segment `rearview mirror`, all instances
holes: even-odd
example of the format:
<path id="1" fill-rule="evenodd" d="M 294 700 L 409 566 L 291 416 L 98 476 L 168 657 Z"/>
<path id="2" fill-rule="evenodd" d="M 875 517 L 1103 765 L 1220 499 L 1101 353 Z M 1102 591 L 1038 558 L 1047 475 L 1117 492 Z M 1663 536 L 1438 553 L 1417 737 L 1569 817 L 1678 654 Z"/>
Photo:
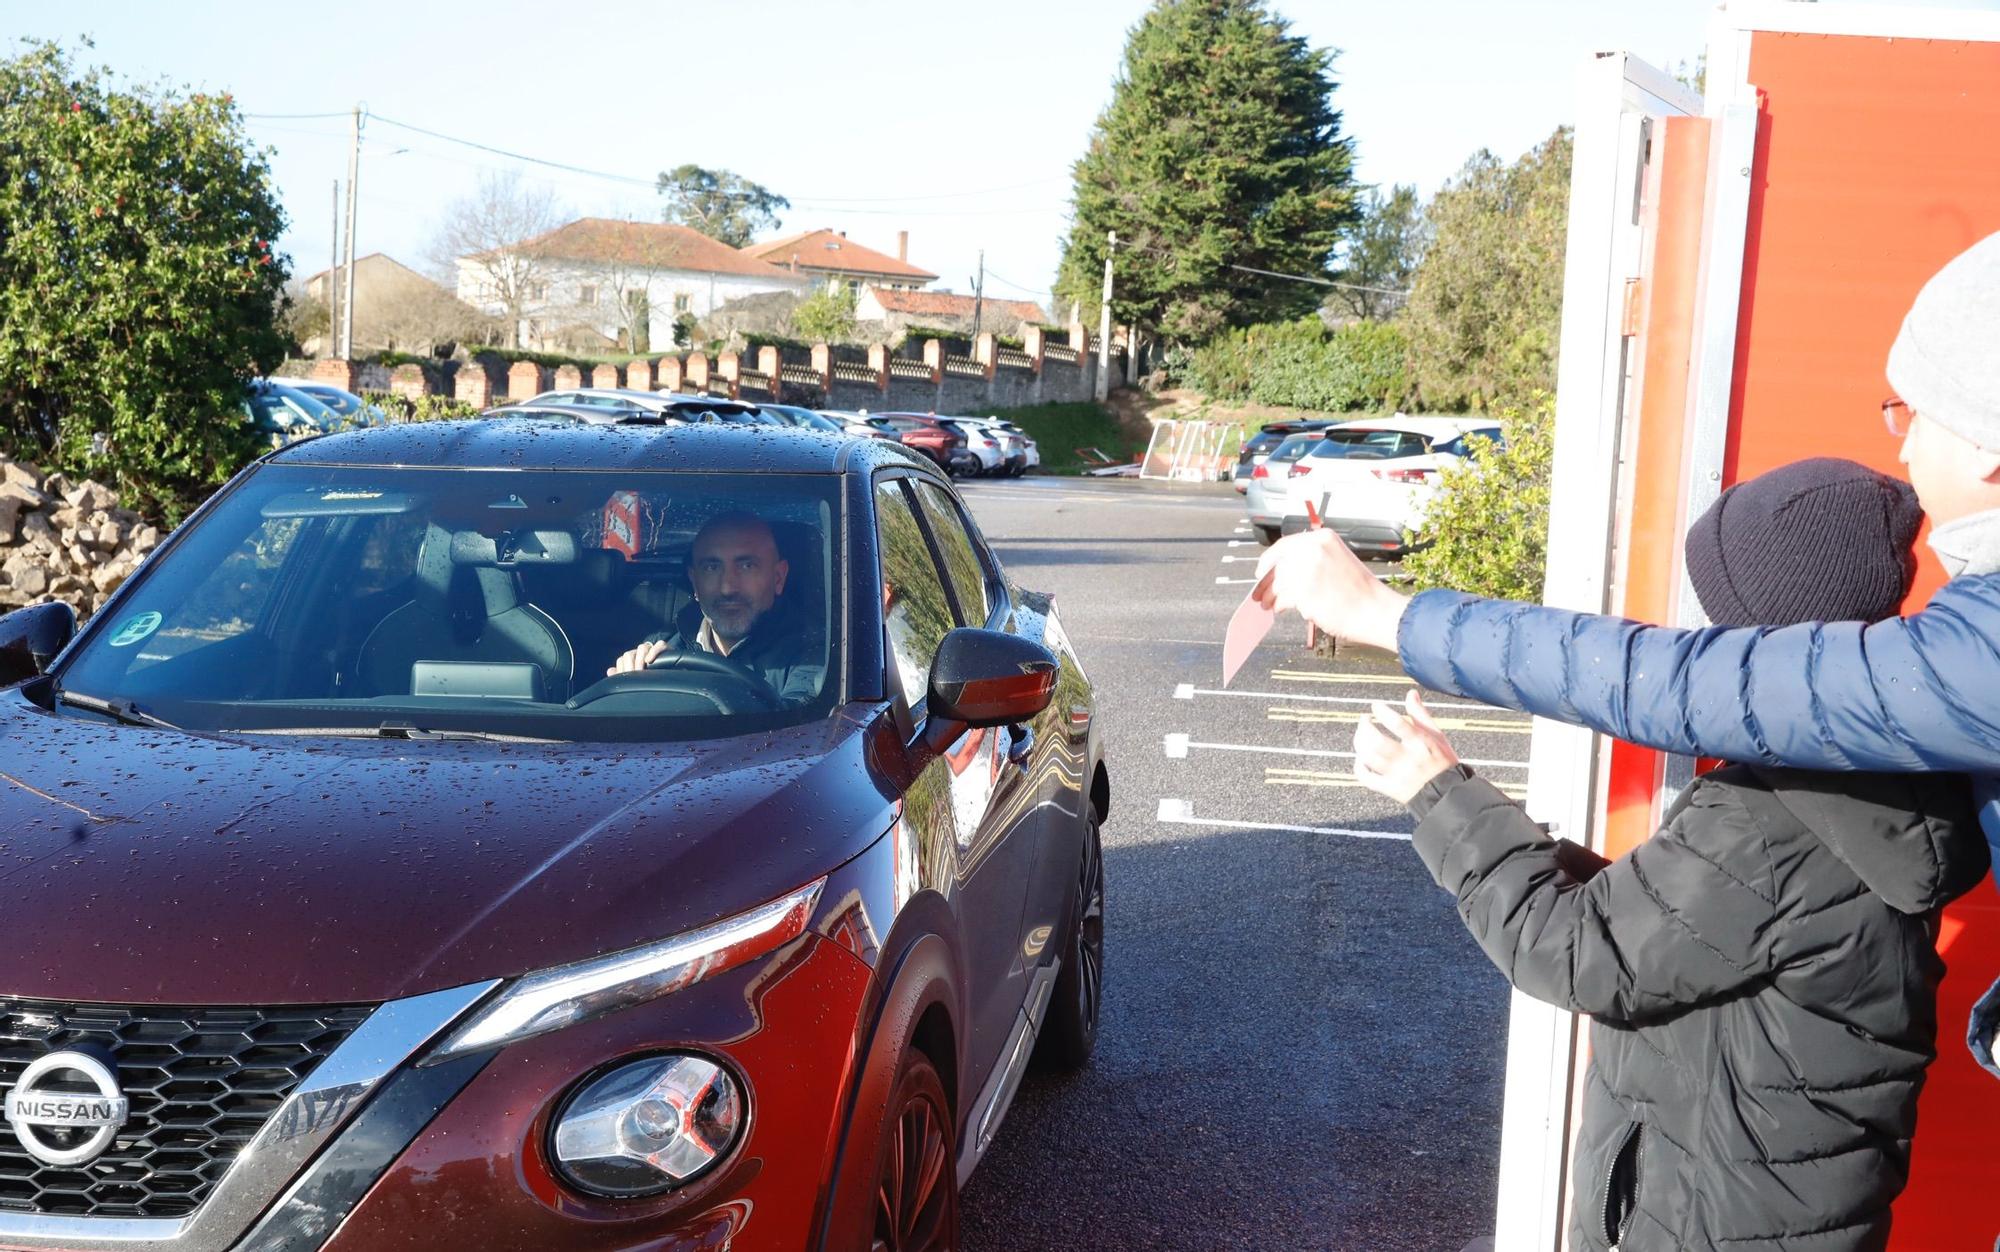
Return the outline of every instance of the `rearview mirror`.
<path id="1" fill-rule="evenodd" d="M 77 620 L 72 606 L 62 602 L 50 602 L 22 608 L 0 617 L 0 686 L 11 685 L 40 675 L 75 634 Z"/>
<path id="2" fill-rule="evenodd" d="M 983 629 L 963 628 L 949 632 L 940 644 L 931 668 L 927 712 L 932 723 L 956 723 L 964 727 L 1002 726 L 1031 720 L 1047 707 L 1053 695 L 1060 665 L 1046 647 L 1019 635 Z"/>

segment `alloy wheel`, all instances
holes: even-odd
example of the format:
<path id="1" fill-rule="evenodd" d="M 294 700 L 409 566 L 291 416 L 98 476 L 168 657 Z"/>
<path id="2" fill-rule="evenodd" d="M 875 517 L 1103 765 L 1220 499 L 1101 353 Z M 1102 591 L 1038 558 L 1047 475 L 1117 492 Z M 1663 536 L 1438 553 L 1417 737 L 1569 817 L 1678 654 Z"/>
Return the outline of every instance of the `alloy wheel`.
<path id="1" fill-rule="evenodd" d="M 956 1218 L 956 1192 L 949 1132 L 935 1072 L 924 1066 L 927 1083 L 919 1082 L 909 1090 L 892 1128 L 892 1142 L 886 1147 L 877 1188 L 874 1252 L 950 1252 L 955 1246 Z"/>
<path id="2" fill-rule="evenodd" d="M 1101 1003 L 1104 945 L 1104 879 L 1101 838 L 1094 824 L 1087 840 L 1081 868 L 1078 899 L 1080 903 L 1079 930 L 1076 952 L 1080 976 L 1077 982 L 1079 1017 L 1088 1037 L 1096 1034 Z"/>

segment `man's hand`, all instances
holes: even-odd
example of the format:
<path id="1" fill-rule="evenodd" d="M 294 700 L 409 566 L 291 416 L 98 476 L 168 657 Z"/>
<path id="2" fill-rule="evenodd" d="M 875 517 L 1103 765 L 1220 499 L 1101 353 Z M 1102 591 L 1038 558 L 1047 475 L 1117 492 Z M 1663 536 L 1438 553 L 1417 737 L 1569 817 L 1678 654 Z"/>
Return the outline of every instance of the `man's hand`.
<path id="1" fill-rule="evenodd" d="M 1407 696 L 1402 712 L 1384 702 L 1374 702 L 1371 716 L 1363 718 L 1357 726 L 1354 741 L 1356 778 L 1371 789 L 1405 805 L 1440 773 L 1459 762 L 1454 751 L 1413 689 Z"/>
<path id="2" fill-rule="evenodd" d="M 666 641 L 651 641 L 643 643 L 619 656 L 612 666 L 607 670 L 607 676 L 644 670 L 650 665 L 652 661 L 669 650 Z"/>
<path id="3" fill-rule="evenodd" d="M 1258 565 L 1259 581 L 1252 593 L 1260 603 L 1277 612 L 1293 610 L 1330 634 L 1395 652 L 1397 645 L 1397 630 L 1408 599 L 1382 584 L 1333 530 L 1317 529 L 1281 539 L 1264 553 Z"/>

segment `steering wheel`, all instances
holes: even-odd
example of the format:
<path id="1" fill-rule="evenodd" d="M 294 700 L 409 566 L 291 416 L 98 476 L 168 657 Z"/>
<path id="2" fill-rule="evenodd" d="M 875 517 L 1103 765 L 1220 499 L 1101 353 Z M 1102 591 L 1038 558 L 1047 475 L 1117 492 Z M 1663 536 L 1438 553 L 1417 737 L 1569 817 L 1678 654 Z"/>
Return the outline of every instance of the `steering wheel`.
<path id="1" fill-rule="evenodd" d="M 779 711 L 783 706 L 780 695 L 763 676 L 726 657 L 698 649 L 663 651 L 644 670 L 610 675 L 579 693 L 567 703 L 574 709 L 623 692 L 686 693 L 706 697 L 719 706 L 719 712 L 728 713 Z"/>

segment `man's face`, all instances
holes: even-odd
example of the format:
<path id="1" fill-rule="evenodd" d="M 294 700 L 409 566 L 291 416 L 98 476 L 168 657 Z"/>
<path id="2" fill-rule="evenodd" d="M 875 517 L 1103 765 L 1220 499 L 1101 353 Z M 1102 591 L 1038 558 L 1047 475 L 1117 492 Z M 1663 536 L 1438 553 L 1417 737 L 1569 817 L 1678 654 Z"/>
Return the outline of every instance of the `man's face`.
<path id="1" fill-rule="evenodd" d="M 2000 453 L 1986 450 L 1919 414 L 1913 416 L 1899 455 L 1922 508 L 1934 524 L 1948 523 L 1963 517 L 2000 508 L 2000 459 Z"/>
<path id="2" fill-rule="evenodd" d="M 784 589 L 789 567 L 779 555 L 770 532 L 761 526 L 744 525 L 715 528 L 699 535 L 691 553 L 691 577 L 697 601 L 716 635 L 726 642 L 733 643 L 746 635 L 760 615 L 769 610 Z"/>

